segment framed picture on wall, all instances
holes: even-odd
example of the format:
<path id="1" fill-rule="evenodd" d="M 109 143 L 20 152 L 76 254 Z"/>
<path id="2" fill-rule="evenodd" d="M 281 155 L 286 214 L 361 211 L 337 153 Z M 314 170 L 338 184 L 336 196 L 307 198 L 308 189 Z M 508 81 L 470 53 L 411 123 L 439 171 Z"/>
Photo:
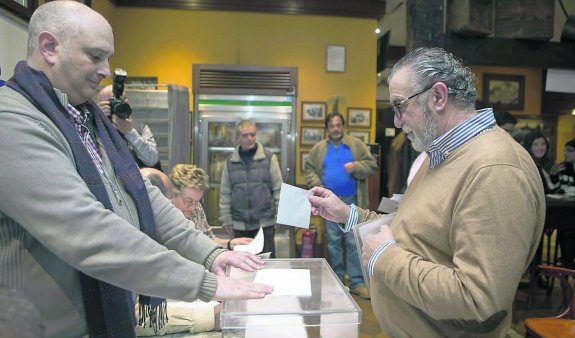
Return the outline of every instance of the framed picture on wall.
<path id="1" fill-rule="evenodd" d="M 313 145 L 323 139 L 324 132 L 324 128 L 312 127 L 302 127 L 301 129 L 300 142 L 301 145 Z"/>
<path id="2" fill-rule="evenodd" d="M 0 0 L 0 7 L 5 9 L 14 14 L 28 21 L 37 7 L 39 6 L 37 0 Z"/>
<path id="3" fill-rule="evenodd" d="M 323 122 L 325 118 L 326 114 L 327 104 L 324 102 L 302 102 L 301 107 L 302 121 L 315 122 Z"/>
<path id="4" fill-rule="evenodd" d="M 353 127 L 365 127 L 369 128 L 371 124 L 370 118 L 371 118 L 371 108 L 348 108 L 348 126 Z"/>
<path id="5" fill-rule="evenodd" d="M 309 154 L 309 151 L 307 150 L 303 150 L 301 151 L 300 152 L 300 169 L 303 175 L 304 168 L 304 165 L 307 158 Z"/>
<path id="6" fill-rule="evenodd" d="M 525 82 L 525 77 L 517 75 L 484 74 L 483 85 L 483 100 L 485 105 L 496 109 L 507 110 L 524 110 Z"/>
<path id="7" fill-rule="evenodd" d="M 367 144 L 370 143 L 370 131 L 368 130 L 349 130 L 348 133 L 348 135 L 353 136 L 360 139 L 361 140 L 365 143 Z"/>
<path id="8" fill-rule="evenodd" d="M 326 48 L 326 72 L 345 72 L 346 56 L 346 47 L 342 45 L 328 45 Z"/>

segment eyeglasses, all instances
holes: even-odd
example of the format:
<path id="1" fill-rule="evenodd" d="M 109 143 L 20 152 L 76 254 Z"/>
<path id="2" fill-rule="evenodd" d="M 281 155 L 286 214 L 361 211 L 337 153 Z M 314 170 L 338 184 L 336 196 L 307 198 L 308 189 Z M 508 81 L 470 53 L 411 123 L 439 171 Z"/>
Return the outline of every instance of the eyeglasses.
<path id="1" fill-rule="evenodd" d="M 399 102 L 393 105 L 392 107 L 397 118 L 400 119 L 403 113 L 400 109 L 400 107 L 405 106 L 409 103 L 410 100 L 432 88 L 435 83 L 433 83 L 433 84 L 418 92 Z"/>
<path id="2" fill-rule="evenodd" d="M 198 202 L 197 202 L 190 198 L 186 199 L 185 200 L 181 193 L 177 192 L 178 196 L 186 207 L 190 208 L 194 208 Z"/>

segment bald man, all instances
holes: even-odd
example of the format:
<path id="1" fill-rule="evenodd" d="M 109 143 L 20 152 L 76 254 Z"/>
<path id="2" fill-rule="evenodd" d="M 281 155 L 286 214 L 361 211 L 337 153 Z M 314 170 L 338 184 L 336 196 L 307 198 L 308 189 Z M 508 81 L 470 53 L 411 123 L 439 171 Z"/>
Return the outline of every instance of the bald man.
<path id="1" fill-rule="evenodd" d="M 159 170 L 154 168 L 141 168 L 140 171 L 143 177 L 145 177 L 149 179 L 152 185 L 153 185 L 160 189 L 160 190 L 165 197 L 171 200 L 173 195 L 173 190 L 170 179 L 166 174 Z"/>
<path id="2" fill-rule="evenodd" d="M 108 85 L 103 88 L 97 96 L 96 101 L 98 105 L 102 110 L 112 121 L 125 140 L 131 152 L 134 159 L 140 168 L 147 167 L 152 167 L 161 170 L 157 145 L 151 130 L 148 125 L 134 122 L 131 116 L 126 118 L 122 118 L 111 112 L 110 103 L 110 99 L 114 98 L 113 91 L 113 85 Z M 123 98 L 127 101 L 127 97 Z"/>
<path id="3" fill-rule="evenodd" d="M 111 26 L 102 16 L 83 4 L 73 1 L 51 1 L 39 6 L 30 19 L 27 60 L 17 64 L 13 77 L 0 90 L 0 188 L 0 282 L 24 294 L 39 312 L 46 326 L 46 337 L 135 337 L 134 304 L 137 294 L 142 310 L 140 320 L 151 322 L 156 327 L 163 326 L 165 318 L 157 311 L 165 307 L 164 298 L 184 301 L 262 298 L 273 291 L 271 287 L 225 277 L 225 269 L 230 265 L 249 271 L 260 270 L 265 262 L 252 254 L 227 251 L 188 225 L 188 220 L 156 189 L 148 181 L 144 181 L 125 144 L 107 117 L 92 100 L 102 80 L 110 76 L 109 59 L 114 53 L 114 38 Z"/>

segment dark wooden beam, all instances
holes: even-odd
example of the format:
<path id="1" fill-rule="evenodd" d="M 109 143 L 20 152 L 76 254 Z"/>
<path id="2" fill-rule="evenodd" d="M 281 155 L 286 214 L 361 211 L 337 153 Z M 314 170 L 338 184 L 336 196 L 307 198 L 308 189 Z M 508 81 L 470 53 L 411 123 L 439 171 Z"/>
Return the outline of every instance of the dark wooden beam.
<path id="1" fill-rule="evenodd" d="M 437 38 L 432 40 L 418 40 L 419 46 L 439 46 L 449 51 L 469 64 L 515 67 L 561 68 L 564 69 L 575 69 L 575 42 L 564 42 L 560 43 L 529 40 L 509 39 L 488 37 L 486 38 L 464 38 L 453 35 L 444 34 Z"/>
<path id="2" fill-rule="evenodd" d="M 449 51 L 469 64 L 514 67 L 529 67 L 575 69 L 575 42 L 566 42 L 558 43 L 545 41 L 491 37 L 465 37 L 451 33 L 444 33 L 443 20 L 445 9 L 443 5 L 443 0 L 407 0 L 407 52 L 421 46 L 436 47 L 441 47 Z"/>
<path id="3" fill-rule="evenodd" d="M 116 6 L 125 7 L 138 7 L 161 8 L 196 10 L 246 11 L 249 12 L 260 12 L 284 14 L 305 15 L 320 15 L 350 17 L 369 18 L 380 19 L 385 13 L 385 1 L 381 0 L 272 0 L 274 1 L 266 0 L 111 0 Z"/>

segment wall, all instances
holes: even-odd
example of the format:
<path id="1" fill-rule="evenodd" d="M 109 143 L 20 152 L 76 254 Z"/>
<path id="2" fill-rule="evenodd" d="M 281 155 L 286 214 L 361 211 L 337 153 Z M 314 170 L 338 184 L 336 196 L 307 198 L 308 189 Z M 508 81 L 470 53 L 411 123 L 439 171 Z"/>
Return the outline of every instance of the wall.
<path id="1" fill-rule="evenodd" d="M 8 80 L 13 74 L 14 67 L 18 61 L 26 59 L 27 43 L 27 23 L 22 20 L 15 17 L 11 14 L 1 9 L 0 10 L 0 47 L 0 63 L 1 73 L 0 78 L 3 80 Z"/>
<path id="2" fill-rule="evenodd" d="M 157 76 L 160 83 L 177 83 L 192 88 L 192 64 L 198 63 L 283 66 L 295 66 L 299 68 L 299 101 L 323 101 L 336 94 L 347 98 L 347 105 L 373 108 L 375 104 L 375 75 L 376 41 L 374 32 L 376 20 L 307 16 L 295 16 L 268 14 L 145 9 L 117 8 L 115 14 L 116 55 L 112 61 L 113 66 L 125 67 L 132 76 Z M 346 45 L 346 73 L 326 73 L 325 68 L 326 44 Z"/>
<path id="3" fill-rule="evenodd" d="M 564 152 L 563 154 L 564 145 L 566 142 L 575 138 L 575 115 L 564 115 L 558 117 L 557 135 L 556 158 L 556 162 L 560 162 L 564 160 Z"/>
<path id="4" fill-rule="evenodd" d="M 372 122 L 375 115 L 376 50 L 375 19 L 363 19 L 317 16 L 300 16 L 253 13 L 130 8 L 116 7 L 111 20 L 114 24 L 116 53 L 111 66 L 125 68 L 130 76 L 157 76 L 159 83 L 177 83 L 192 89 L 192 65 L 196 63 L 274 66 L 293 66 L 298 68 L 299 85 L 298 92 L 298 108 L 302 101 L 326 101 L 335 95 L 343 97 L 343 105 L 339 111 L 346 112 L 348 107 L 363 107 L 372 109 Z M 326 46 L 329 44 L 346 46 L 346 69 L 344 73 L 326 73 Z M 299 143 L 296 155 L 296 168 L 300 168 Z M 372 142 L 375 138 L 374 123 L 370 135 Z M 297 182 L 302 183 L 304 179 L 298 174 Z"/>
<path id="5" fill-rule="evenodd" d="M 521 75 L 525 77 L 524 109 L 520 111 L 518 110 L 510 110 L 511 113 L 515 115 L 541 115 L 541 110 L 542 76 L 542 70 L 538 68 L 512 67 L 502 67 L 488 66 L 472 65 L 470 67 L 478 79 L 478 83 L 476 85 L 477 94 L 478 99 L 483 100 L 483 76 L 485 73 L 502 75 Z"/>

